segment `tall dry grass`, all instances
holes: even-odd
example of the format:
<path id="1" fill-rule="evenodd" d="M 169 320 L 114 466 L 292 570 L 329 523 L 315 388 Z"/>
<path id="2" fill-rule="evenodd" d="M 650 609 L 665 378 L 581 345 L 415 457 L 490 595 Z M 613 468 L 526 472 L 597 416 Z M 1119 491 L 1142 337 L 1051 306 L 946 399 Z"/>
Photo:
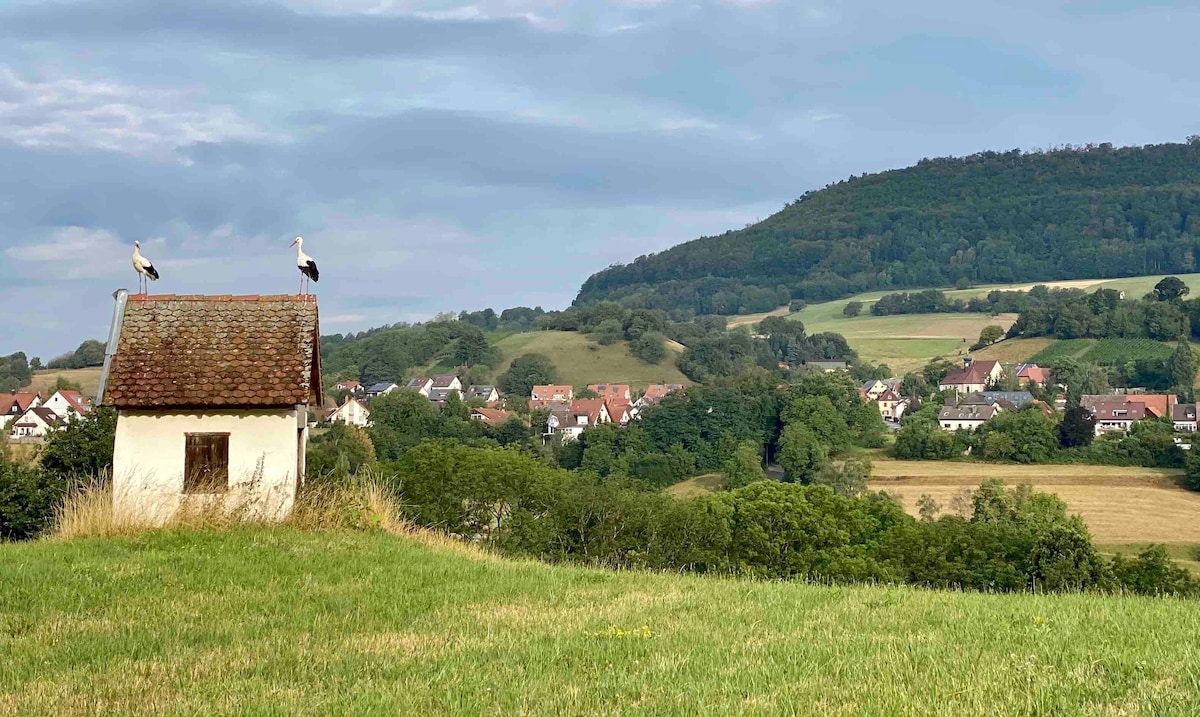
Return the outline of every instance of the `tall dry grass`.
<path id="1" fill-rule="evenodd" d="M 404 518 L 398 501 L 379 476 L 368 475 L 350 484 L 307 484 L 298 492 L 292 512 L 281 522 L 265 518 L 252 501 L 233 504 L 218 501 L 186 502 L 166 522 L 152 522 L 114 515 L 112 482 L 86 486 L 72 492 L 56 511 L 50 539 L 66 541 L 85 538 L 128 537 L 152 531 L 189 530 L 221 530 L 250 525 L 265 527 L 286 527 L 311 532 L 346 530 L 378 530 L 432 547 L 479 559 L 499 559 L 483 546 L 471 544 L 444 533 L 418 526 Z"/>

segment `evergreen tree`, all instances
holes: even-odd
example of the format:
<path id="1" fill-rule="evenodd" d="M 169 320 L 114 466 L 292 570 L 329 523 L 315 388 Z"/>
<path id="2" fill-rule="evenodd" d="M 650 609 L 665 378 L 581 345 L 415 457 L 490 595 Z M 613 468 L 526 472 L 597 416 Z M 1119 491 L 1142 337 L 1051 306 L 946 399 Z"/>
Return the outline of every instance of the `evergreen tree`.
<path id="1" fill-rule="evenodd" d="M 1190 392 L 1194 381 L 1196 372 L 1195 357 L 1187 337 L 1182 335 L 1178 338 L 1178 343 L 1168 362 L 1168 371 L 1172 385 L 1178 390 Z"/>

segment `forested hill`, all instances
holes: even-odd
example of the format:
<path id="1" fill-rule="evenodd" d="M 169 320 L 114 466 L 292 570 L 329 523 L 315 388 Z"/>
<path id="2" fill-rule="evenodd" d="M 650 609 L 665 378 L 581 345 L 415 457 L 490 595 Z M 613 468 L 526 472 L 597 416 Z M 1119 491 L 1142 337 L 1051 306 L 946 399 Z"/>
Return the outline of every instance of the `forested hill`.
<path id="1" fill-rule="evenodd" d="M 698 239 L 597 273 L 585 282 L 575 302 L 583 306 L 599 300 L 616 300 L 633 307 L 669 309 L 678 318 L 692 314 L 725 314 L 772 309 L 790 298 L 820 301 L 878 288 L 944 286 L 962 282 L 983 283 L 1106 277 L 1197 271 L 1200 232 L 1200 137 L 1192 136 L 1187 143 L 1121 148 L 1104 145 L 1039 152 L 985 152 L 967 157 L 923 160 L 913 167 L 853 178 L 808 193 L 764 221 L 723 235 Z"/>

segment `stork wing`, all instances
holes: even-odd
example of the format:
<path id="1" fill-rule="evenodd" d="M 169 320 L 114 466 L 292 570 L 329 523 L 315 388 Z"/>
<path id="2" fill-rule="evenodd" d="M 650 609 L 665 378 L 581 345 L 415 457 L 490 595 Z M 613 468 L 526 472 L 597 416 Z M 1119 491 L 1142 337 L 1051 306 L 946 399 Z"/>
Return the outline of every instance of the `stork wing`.
<path id="1" fill-rule="evenodd" d="M 314 260 L 310 258 L 307 262 L 299 267 L 301 272 L 315 282 L 319 280 L 319 271 Z"/>

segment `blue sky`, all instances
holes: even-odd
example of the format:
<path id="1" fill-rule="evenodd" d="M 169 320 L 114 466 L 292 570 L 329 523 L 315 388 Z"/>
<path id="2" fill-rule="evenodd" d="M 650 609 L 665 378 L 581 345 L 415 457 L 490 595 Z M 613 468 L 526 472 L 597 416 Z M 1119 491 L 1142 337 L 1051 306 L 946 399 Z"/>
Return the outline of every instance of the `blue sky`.
<path id="1" fill-rule="evenodd" d="M 278 293 L 295 291 L 299 280 L 288 244 L 298 234 L 321 267 L 322 329 L 333 333 L 428 317 L 439 311 L 520 305 L 566 306 L 585 277 L 607 265 L 761 219 L 806 191 L 847 176 L 909 165 L 923 157 L 1106 141 L 1121 145 L 1177 141 L 1200 130 L 1200 84 L 1192 49 L 1200 8 L 1190 2 L 882 2 L 470 0 L 76 1 L 17 0 L 0 4 L 0 352 L 21 351 L 48 358 L 107 331 L 113 289 L 137 285 L 128 260 L 135 239 L 159 267 L 161 293 Z"/>

